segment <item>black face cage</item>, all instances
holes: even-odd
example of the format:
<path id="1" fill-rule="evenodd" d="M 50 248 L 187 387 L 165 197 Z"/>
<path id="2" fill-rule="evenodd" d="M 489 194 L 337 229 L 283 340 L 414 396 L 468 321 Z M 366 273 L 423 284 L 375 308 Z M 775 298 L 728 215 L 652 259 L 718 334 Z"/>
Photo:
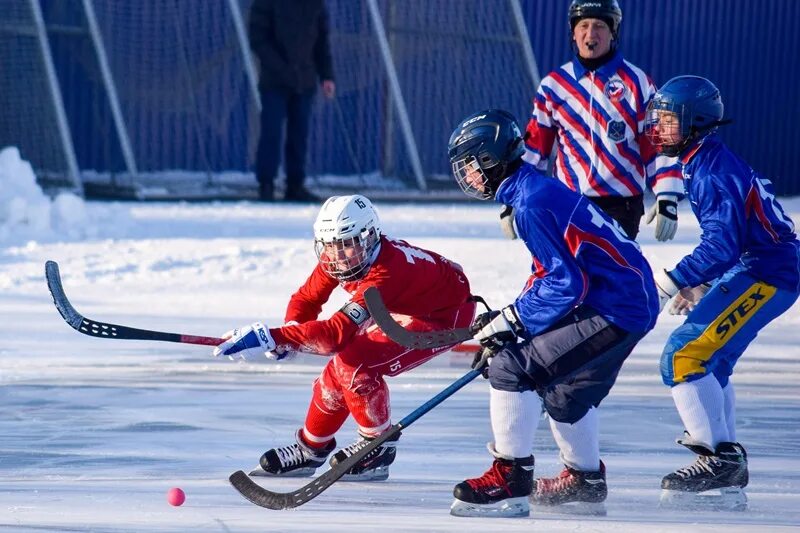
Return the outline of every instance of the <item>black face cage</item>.
<path id="1" fill-rule="evenodd" d="M 326 242 L 321 239 L 315 239 L 314 244 L 316 254 L 320 264 L 325 272 L 336 279 L 345 282 L 360 279 L 366 272 L 374 259 L 373 255 L 379 242 L 379 238 L 376 228 L 363 229 L 358 235 L 342 239 L 335 238 L 331 241 Z"/>

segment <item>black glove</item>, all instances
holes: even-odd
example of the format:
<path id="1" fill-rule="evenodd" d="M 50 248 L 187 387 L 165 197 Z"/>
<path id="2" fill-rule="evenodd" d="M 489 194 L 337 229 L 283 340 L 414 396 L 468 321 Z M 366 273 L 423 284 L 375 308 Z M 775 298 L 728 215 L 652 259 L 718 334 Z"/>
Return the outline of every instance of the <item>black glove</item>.
<path id="1" fill-rule="evenodd" d="M 501 311 L 491 311 L 478 315 L 470 328 L 472 334 L 474 339 L 479 341 L 481 346 L 493 349 L 496 351 L 502 348 L 506 344 L 510 342 L 515 342 L 517 336 L 523 333 L 524 329 L 517 316 L 513 306 L 508 306 Z"/>
<path id="2" fill-rule="evenodd" d="M 471 364 L 471 368 L 481 371 L 481 375 L 485 378 L 488 378 L 488 371 L 490 362 L 490 358 L 496 354 L 496 351 L 490 348 L 485 347 L 481 347 L 476 353 Z"/>

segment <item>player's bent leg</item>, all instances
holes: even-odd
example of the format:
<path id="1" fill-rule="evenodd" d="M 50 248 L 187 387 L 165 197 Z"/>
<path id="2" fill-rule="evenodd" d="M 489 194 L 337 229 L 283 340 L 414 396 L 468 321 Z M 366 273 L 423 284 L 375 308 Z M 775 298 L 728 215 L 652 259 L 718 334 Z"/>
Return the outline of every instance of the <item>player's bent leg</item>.
<path id="1" fill-rule="evenodd" d="M 312 385 L 312 396 L 305 419 L 303 435 L 306 441 L 316 446 L 321 446 L 331 440 L 344 423 L 349 415 L 349 408 L 345 400 L 344 394 L 335 370 L 335 359 L 331 359 L 326 365 L 318 378 Z"/>
<path id="2" fill-rule="evenodd" d="M 330 465 L 335 465 L 356 453 L 391 426 L 389 390 L 383 376 L 394 376 L 420 365 L 446 350 L 446 347 L 424 350 L 409 350 L 389 340 L 383 331 L 374 325 L 364 329 L 333 359 L 336 378 L 341 389 L 343 399 L 359 428 L 357 441 L 339 451 L 331 458 Z M 399 435 L 388 440 L 353 467 L 341 479 L 345 481 L 380 481 L 389 477 L 389 467 L 395 460 Z M 460 308 L 435 321 L 428 321 L 406 316 L 397 318 L 404 326 L 414 331 L 436 330 L 451 327 L 466 327 L 471 323 L 475 307 L 474 302 L 467 302 Z"/>
<path id="3" fill-rule="evenodd" d="M 488 448 L 494 459 L 489 469 L 480 477 L 465 480 L 454 487 L 454 501 L 451 506 L 450 515 L 465 517 L 529 517 L 530 508 L 528 500 L 533 484 L 534 459 L 532 455 L 526 457 L 514 458 L 500 455 L 494 448 L 494 443 L 489 443 Z"/>
<path id="4" fill-rule="evenodd" d="M 661 361 L 661 372 L 664 383 L 669 386 L 683 382 L 695 375 L 701 376 L 714 371 L 721 365 L 727 368 L 726 372 L 729 376 L 737 360 L 763 327 L 787 310 L 796 301 L 798 293 L 777 288 L 757 280 L 745 272 L 732 272 L 724 276 L 708 293 L 688 316 L 684 323 L 675 330 L 666 343 Z"/>
<path id="5" fill-rule="evenodd" d="M 354 367 L 345 359 L 338 356 L 334 358 L 337 378 L 341 387 L 343 398 L 359 429 L 359 434 L 356 441 L 335 453 L 330 462 L 333 467 L 359 451 L 375 438 L 391 428 L 389 388 L 382 376 L 373 372 L 362 363 Z M 387 479 L 389 475 L 389 467 L 395 459 L 398 434 L 394 439 L 388 440 L 357 463 L 342 477 L 342 481 L 379 481 Z"/>
<path id="6" fill-rule="evenodd" d="M 253 476 L 306 477 L 313 475 L 316 469 L 324 464 L 327 457 L 335 448 L 336 444 L 333 436 L 345 421 L 349 413 L 337 380 L 333 372 L 333 364 L 329 361 L 312 387 L 312 396 L 306 417 L 304 427 L 297 431 L 295 443 L 267 450 L 261 457 L 258 466 L 249 473 Z"/>
<path id="7" fill-rule="evenodd" d="M 743 447 L 735 441 L 733 394 L 728 380 L 738 359 L 762 328 L 790 307 L 797 298 L 797 293 L 777 288 L 754 279 L 745 272 L 732 272 L 719 281 L 668 340 L 661 361 L 662 378 L 665 384 L 673 387 L 673 393 L 679 413 L 692 437 L 678 441 L 699 455 L 695 462 L 664 477 L 662 481 L 662 505 L 696 508 L 743 509 L 748 505 L 743 489 L 748 483 L 747 455 Z M 709 420 L 719 421 L 715 427 Z"/>

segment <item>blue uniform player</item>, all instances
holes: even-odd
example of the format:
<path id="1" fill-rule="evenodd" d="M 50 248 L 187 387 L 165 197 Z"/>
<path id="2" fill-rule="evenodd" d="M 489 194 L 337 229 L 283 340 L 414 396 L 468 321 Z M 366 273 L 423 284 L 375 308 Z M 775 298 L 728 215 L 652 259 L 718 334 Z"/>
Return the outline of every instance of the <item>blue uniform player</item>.
<path id="1" fill-rule="evenodd" d="M 747 499 L 742 489 L 749 483 L 745 448 L 735 440 L 735 396 L 730 377 L 739 357 L 764 326 L 787 310 L 797 300 L 800 289 L 800 254 L 793 223 L 776 200 L 772 184 L 729 150 L 715 132 L 723 122 L 723 106 L 718 89 L 704 77 L 680 76 L 668 81 L 656 94 L 648 109 L 645 129 L 659 152 L 680 158 L 686 193 L 702 231 L 700 244 L 671 270 L 656 271 L 656 280 L 663 302 L 675 296 L 670 312 L 689 315 L 686 320 L 668 339 L 661 358 L 661 375 L 670 389 L 687 434 L 679 442 L 698 455 L 697 461 L 662 478 L 662 502 L 685 504 L 707 502 L 727 508 L 745 508 Z"/>
<path id="2" fill-rule="evenodd" d="M 654 326 L 659 310 L 659 299 L 650 268 L 636 243 L 627 237 L 618 224 L 586 198 L 521 160 L 524 148 L 518 125 L 508 112 L 489 109 L 466 118 L 452 134 L 449 145 L 449 156 L 455 178 L 466 194 L 512 206 L 519 235 L 532 255 L 532 274 L 515 302 L 499 311 L 481 314 L 472 326 L 481 345 L 496 352 L 489 369 L 491 422 L 494 440 L 488 447 L 495 461 L 483 476 L 466 480 L 455 486 L 451 514 L 462 516 L 527 516 L 530 500 L 541 505 L 558 505 L 576 502 L 602 505 L 607 495 L 605 468 L 600 458 L 597 408 L 612 388 L 621 366 L 639 340 Z M 549 415 L 551 428 L 566 467 L 558 477 L 533 479 L 532 445 L 542 405 Z"/>

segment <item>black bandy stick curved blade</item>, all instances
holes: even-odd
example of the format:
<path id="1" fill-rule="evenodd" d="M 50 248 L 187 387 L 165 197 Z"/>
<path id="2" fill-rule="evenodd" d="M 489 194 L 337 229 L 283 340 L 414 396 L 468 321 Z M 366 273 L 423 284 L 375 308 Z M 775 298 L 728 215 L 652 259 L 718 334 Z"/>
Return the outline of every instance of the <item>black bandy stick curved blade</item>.
<path id="1" fill-rule="evenodd" d="M 271 491 L 257 484 L 243 471 L 237 471 L 229 476 L 229 482 L 246 499 L 258 506 L 274 510 L 292 509 L 310 501 L 331 486 L 361 460 L 383 444 L 387 440 L 394 437 L 400 433 L 403 426 L 396 424 L 387 431 L 372 441 L 357 452 L 297 490 L 285 493 Z"/>
<path id="2" fill-rule="evenodd" d="M 276 493 L 267 490 L 257 484 L 244 472 L 239 470 L 229 476 L 229 481 L 234 488 L 245 498 L 252 503 L 259 506 L 270 509 L 277 510 L 289 509 L 295 507 L 294 502 L 293 493 Z"/>
<path id="3" fill-rule="evenodd" d="M 416 332 L 407 330 L 394 320 L 384 303 L 378 290 L 371 286 L 364 293 L 365 300 L 370 314 L 380 328 L 390 339 L 407 348 L 419 349 L 434 348 L 456 344 L 473 337 L 469 328 L 461 328 L 449 330 L 422 332 Z"/>
<path id="4" fill-rule="evenodd" d="M 56 308 L 67 323 L 73 328 L 79 331 L 84 318 L 81 314 L 77 312 L 67 299 L 62 284 L 58 265 L 55 261 L 48 260 L 45 265 L 45 272 L 47 284 Z"/>
<path id="5" fill-rule="evenodd" d="M 220 338 L 181 334 L 134 328 L 110 323 L 97 321 L 86 317 L 76 311 L 67 298 L 62 285 L 58 264 L 53 261 L 47 261 L 45 265 L 45 272 L 46 280 L 56 308 L 64 319 L 72 328 L 85 335 L 102 338 L 110 338 L 134 340 L 150 340 L 203 345 L 217 345 L 224 341 Z"/>
<path id="6" fill-rule="evenodd" d="M 48 286 L 56 308 L 67 323 L 73 328 L 79 332 L 90 336 L 110 338 L 153 339 L 152 335 L 147 332 L 103 322 L 99 322 L 85 317 L 76 310 L 69 301 L 63 288 L 59 268 L 56 262 L 48 260 L 45 265 L 45 273 Z"/>

